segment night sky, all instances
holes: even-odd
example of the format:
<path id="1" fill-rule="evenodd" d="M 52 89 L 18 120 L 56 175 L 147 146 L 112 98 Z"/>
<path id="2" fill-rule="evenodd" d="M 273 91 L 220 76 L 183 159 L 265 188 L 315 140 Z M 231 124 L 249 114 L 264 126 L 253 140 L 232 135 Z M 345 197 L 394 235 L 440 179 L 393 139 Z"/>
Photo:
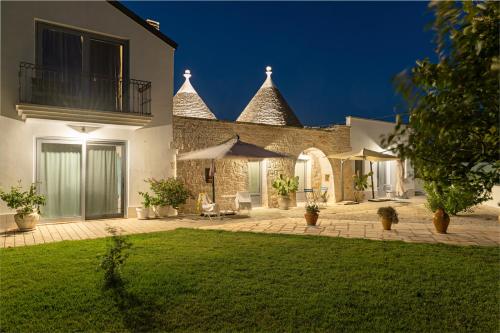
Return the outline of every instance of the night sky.
<path id="1" fill-rule="evenodd" d="M 270 65 L 273 69 L 273 80 L 304 125 L 326 125 L 334 123 L 344 123 L 346 115 L 392 120 L 399 99 L 395 94 L 391 81 L 393 76 L 401 71 L 414 65 L 415 60 L 427 57 L 433 58 L 432 32 L 424 28 L 432 19 L 432 14 L 428 11 L 426 2 L 263 2 L 122 2 L 129 8 L 145 19 L 149 18 L 160 21 L 160 30 L 180 45 L 175 53 L 174 94 L 185 79 L 181 76 L 187 67 L 192 73 L 191 82 L 200 95 L 219 119 L 235 120 L 263 82 L 265 78 L 265 66 Z"/>

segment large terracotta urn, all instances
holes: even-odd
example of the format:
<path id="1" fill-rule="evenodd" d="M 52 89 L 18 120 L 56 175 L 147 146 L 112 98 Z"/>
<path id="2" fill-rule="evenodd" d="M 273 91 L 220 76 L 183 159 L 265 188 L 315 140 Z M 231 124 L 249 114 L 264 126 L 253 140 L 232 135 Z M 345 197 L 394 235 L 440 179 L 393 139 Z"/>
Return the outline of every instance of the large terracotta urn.
<path id="1" fill-rule="evenodd" d="M 438 233 L 445 234 L 447 233 L 447 229 L 449 225 L 450 221 L 450 217 L 449 216 L 443 209 L 439 208 L 434 213 L 433 221 L 435 228 Z"/>

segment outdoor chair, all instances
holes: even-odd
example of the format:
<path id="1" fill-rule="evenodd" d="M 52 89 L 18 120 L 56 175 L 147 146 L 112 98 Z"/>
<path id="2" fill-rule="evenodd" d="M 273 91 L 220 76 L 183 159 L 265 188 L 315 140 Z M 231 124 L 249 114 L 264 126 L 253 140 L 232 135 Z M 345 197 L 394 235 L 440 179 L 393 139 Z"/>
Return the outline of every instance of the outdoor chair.
<path id="1" fill-rule="evenodd" d="M 235 207 L 238 212 L 242 210 L 247 210 L 249 216 L 252 209 L 252 205 L 250 193 L 248 192 L 237 192 L 235 198 Z"/>
<path id="2" fill-rule="evenodd" d="M 212 216 L 215 216 L 220 217 L 220 212 L 218 204 L 212 202 L 207 193 L 200 193 L 198 199 L 199 206 L 201 210 L 201 214 L 202 216 L 206 216 L 211 220 L 212 220 Z"/>
<path id="3" fill-rule="evenodd" d="M 314 191 L 313 189 L 305 188 L 304 189 L 304 193 L 306 198 L 306 202 L 309 203 L 316 203 L 317 201 L 317 195 Z"/>

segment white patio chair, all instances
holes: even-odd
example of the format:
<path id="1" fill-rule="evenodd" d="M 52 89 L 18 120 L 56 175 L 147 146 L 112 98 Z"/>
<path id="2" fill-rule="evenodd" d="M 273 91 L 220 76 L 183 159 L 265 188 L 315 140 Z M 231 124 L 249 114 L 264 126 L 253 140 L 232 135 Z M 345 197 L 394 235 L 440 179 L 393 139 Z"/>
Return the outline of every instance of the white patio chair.
<path id="1" fill-rule="evenodd" d="M 198 199 L 198 203 L 199 201 L 201 211 L 201 215 L 206 216 L 211 220 L 213 215 L 220 217 L 220 212 L 218 204 L 212 202 L 207 193 L 200 193 Z"/>
<path id="2" fill-rule="evenodd" d="M 249 216 L 252 209 L 252 204 L 251 197 L 249 192 L 237 192 L 235 198 L 235 207 L 238 212 L 242 210 L 247 210 Z"/>

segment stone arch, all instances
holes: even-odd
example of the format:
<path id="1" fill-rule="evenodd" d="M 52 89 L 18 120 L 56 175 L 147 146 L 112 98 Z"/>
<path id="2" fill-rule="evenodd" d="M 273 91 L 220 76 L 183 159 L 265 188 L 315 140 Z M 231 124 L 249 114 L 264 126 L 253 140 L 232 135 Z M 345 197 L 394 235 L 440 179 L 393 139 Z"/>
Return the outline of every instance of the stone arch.
<path id="1" fill-rule="evenodd" d="M 312 190 L 317 194 L 326 192 L 327 196 L 328 202 L 335 202 L 335 186 L 333 169 L 334 169 L 326 155 L 323 151 L 315 147 L 309 147 L 299 153 L 295 162 L 294 174 L 299 177 L 299 191 L 297 192 L 296 199 L 297 203 L 301 203 L 306 201 L 304 189 L 308 189 Z"/>

